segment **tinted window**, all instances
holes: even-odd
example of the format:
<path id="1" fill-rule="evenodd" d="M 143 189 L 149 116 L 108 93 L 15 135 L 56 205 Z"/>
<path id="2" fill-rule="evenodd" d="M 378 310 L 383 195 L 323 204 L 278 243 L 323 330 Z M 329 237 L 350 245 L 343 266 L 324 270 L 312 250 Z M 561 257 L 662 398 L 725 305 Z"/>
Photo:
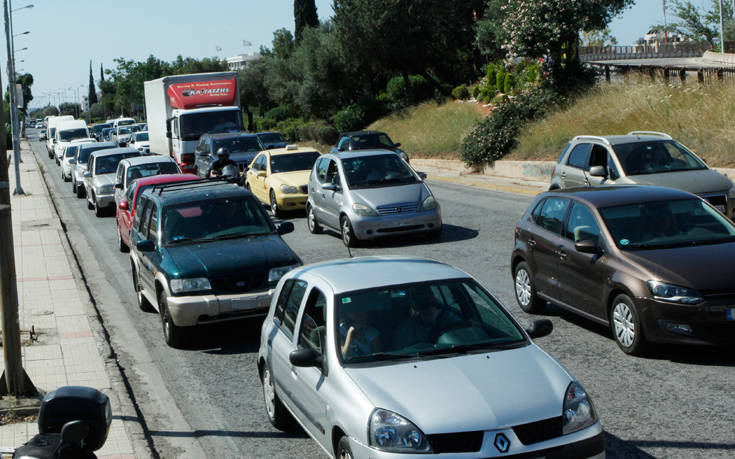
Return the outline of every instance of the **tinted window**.
<path id="1" fill-rule="evenodd" d="M 165 161 L 163 162 L 151 163 L 133 166 L 129 167 L 126 174 L 127 178 L 126 183 L 129 183 L 134 180 L 144 177 L 166 174 L 176 174 L 180 172 L 176 164 L 170 161 Z"/>
<path id="2" fill-rule="evenodd" d="M 305 306 L 301 321 L 300 330 L 298 336 L 298 345 L 302 347 L 313 349 L 322 355 L 322 348 L 326 332 L 326 297 L 320 290 L 313 288 L 310 293 Z"/>
<path id="3" fill-rule="evenodd" d="M 339 183 L 339 177 L 337 165 L 336 161 L 330 159 L 326 174 L 326 180 L 328 183 L 337 184 Z"/>
<path id="4" fill-rule="evenodd" d="M 591 150 L 593 145 L 585 142 L 574 147 L 569 156 L 567 163 L 570 166 L 586 170 L 588 170 L 589 159 Z"/>
<path id="5" fill-rule="evenodd" d="M 367 134 L 355 136 L 352 137 L 352 149 L 361 149 L 384 148 L 394 149 L 394 145 L 390 138 L 385 133 L 377 133 L 375 134 Z"/>
<path id="6" fill-rule="evenodd" d="M 156 203 L 152 203 L 151 208 L 151 214 L 150 221 L 148 226 L 149 228 L 147 238 L 158 244 L 158 211 Z"/>
<path id="7" fill-rule="evenodd" d="M 417 183 L 418 181 L 407 165 L 395 154 L 386 154 L 342 159 L 342 165 L 345 176 L 350 188 L 356 189 L 363 188 L 395 186 Z"/>
<path id="8" fill-rule="evenodd" d="M 139 224 L 137 227 L 138 231 L 141 233 L 141 237 L 145 238 L 148 232 L 148 224 L 150 216 L 151 204 L 151 200 L 146 200 L 144 209 L 141 216 Z M 141 214 L 135 214 L 137 219 L 137 215 Z"/>
<path id="9" fill-rule="evenodd" d="M 135 142 L 146 141 L 150 140 L 149 139 L 148 133 L 138 133 L 136 134 L 135 135 Z"/>
<path id="10" fill-rule="evenodd" d="M 561 235 L 562 233 L 564 219 L 568 207 L 569 201 L 566 199 L 551 197 L 546 199 L 537 220 L 538 225 L 548 230 Z"/>
<path id="11" fill-rule="evenodd" d="M 567 225 L 566 237 L 576 242 L 591 240 L 592 241 L 598 242 L 600 235 L 600 230 L 593 214 L 586 206 L 575 202 L 571 210 Z"/>
<path id="12" fill-rule="evenodd" d="M 67 158 L 73 158 L 75 155 L 79 147 L 77 146 L 70 146 L 66 148 L 64 156 Z"/>
<path id="13" fill-rule="evenodd" d="M 677 171 L 705 169 L 707 167 L 681 144 L 672 140 L 654 140 L 656 141 L 635 142 L 615 145 L 615 151 L 622 166 L 627 175 L 638 175 Z"/>
<path id="14" fill-rule="evenodd" d="M 90 146 L 80 147 L 78 155 L 77 162 L 81 164 L 86 164 L 88 160 L 91 153 L 100 150 L 112 148 L 117 148 L 112 145 L 105 145 L 103 146 Z"/>
<path id="15" fill-rule="evenodd" d="M 313 167 L 315 162 L 321 156 L 317 151 L 311 152 L 275 155 L 271 156 L 270 161 L 271 173 L 277 173 L 307 170 L 311 170 Z"/>
<path id="16" fill-rule="evenodd" d="M 223 139 L 214 141 L 214 146 L 213 148 L 215 152 L 220 148 L 227 148 L 231 153 L 244 152 L 261 151 L 260 144 L 256 136 L 250 137 L 239 137 L 228 139 Z"/>
<path id="17" fill-rule="evenodd" d="M 292 280 L 285 281 L 278 298 L 275 309 L 274 314 L 274 319 L 277 324 L 281 324 L 283 320 L 283 315 L 289 295 L 295 281 Z"/>
<path id="18" fill-rule="evenodd" d="M 307 283 L 301 280 L 297 280 L 292 287 L 285 305 L 282 324 L 283 328 L 293 335 L 294 328 L 300 305 L 306 291 Z"/>
<path id="19" fill-rule="evenodd" d="M 83 128 L 77 128 L 79 129 L 74 129 L 59 131 L 59 136 L 61 141 L 70 141 L 74 139 L 84 138 L 88 137 L 87 129 Z"/>
<path id="20" fill-rule="evenodd" d="M 603 146 L 599 145 L 594 145 L 591 151 L 589 166 L 602 166 L 603 168 L 607 167 L 607 163 L 608 155 L 607 150 Z"/>
<path id="21" fill-rule="evenodd" d="M 559 157 L 557 161 L 559 163 L 563 162 L 562 161 L 562 160 L 569 149 L 571 145 L 571 141 L 570 143 L 567 143 L 565 147 Z"/>
<path id="22" fill-rule="evenodd" d="M 265 133 L 263 134 L 258 134 L 258 138 L 264 143 L 281 143 L 286 142 L 280 133 Z"/>

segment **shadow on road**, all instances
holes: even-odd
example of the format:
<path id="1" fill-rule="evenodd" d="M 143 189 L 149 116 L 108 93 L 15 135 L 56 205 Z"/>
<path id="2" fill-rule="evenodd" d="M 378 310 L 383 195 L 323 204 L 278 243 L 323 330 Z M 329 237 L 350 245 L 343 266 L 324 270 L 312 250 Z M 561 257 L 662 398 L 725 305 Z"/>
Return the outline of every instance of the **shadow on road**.
<path id="1" fill-rule="evenodd" d="M 191 438 L 214 437 L 252 438 L 308 438 L 307 434 L 300 427 L 298 431 L 289 433 L 273 431 L 274 432 L 268 432 L 220 430 L 198 430 L 187 432 L 158 431 L 154 430 L 150 431 L 151 437 L 168 437 Z"/>
<path id="2" fill-rule="evenodd" d="M 479 231 L 465 227 L 449 224 L 443 224 L 442 234 L 440 238 L 431 239 L 421 234 L 417 234 L 394 236 L 385 236 L 372 240 L 359 242 L 359 248 L 393 248 L 415 246 L 430 244 L 448 243 L 469 240 L 475 238 L 479 235 Z M 324 233 L 329 234 L 337 238 L 341 239 L 341 234 L 325 227 Z"/>
<path id="3" fill-rule="evenodd" d="M 194 332 L 190 334 L 188 344 L 182 349 L 192 351 L 202 351 L 208 354 L 219 355 L 230 355 L 248 353 L 254 353 L 258 351 L 261 329 L 263 318 L 246 319 L 217 324 L 197 326 Z"/>
<path id="4" fill-rule="evenodd" d="M 681 457 L 687 456 L 694 451 L 687 452 L 686 449 L 699 450 L 709 450 L 722 453 L 729 451 L 735 451 L 735 443 L 694 442 L 690 441 L 658 440 L 623 440 L 606 431 L 606 458 L 653 458 L 654 456 L 640 449 L 641 448 L 663 448 L 676 450 L 680 450 L 676 456 Z"/>

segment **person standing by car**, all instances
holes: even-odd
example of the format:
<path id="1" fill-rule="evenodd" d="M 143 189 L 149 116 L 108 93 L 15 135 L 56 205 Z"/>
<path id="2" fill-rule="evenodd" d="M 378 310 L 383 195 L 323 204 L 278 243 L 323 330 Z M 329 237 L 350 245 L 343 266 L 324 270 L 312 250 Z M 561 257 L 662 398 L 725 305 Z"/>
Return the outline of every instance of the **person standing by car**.
<path id="1" fill-rule="evenodd" d="M 212 163 L 211 171 L 210 172 L 210 176 L 215 177 L 220 176 L 225 168 L 225 167 L 230 166 L 237 167 L 234 161 L 229 159 L 229 149 L 222 147 L 217 150 L 218 159 Z"/>

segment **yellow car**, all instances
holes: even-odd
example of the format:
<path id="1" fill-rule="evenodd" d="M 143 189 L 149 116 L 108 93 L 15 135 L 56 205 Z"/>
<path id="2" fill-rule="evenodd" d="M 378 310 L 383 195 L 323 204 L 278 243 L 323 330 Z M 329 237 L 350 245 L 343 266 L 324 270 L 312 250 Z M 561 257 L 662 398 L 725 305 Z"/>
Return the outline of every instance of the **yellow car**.
<path id="1" fill-rule="evenodd" d="M 281 211 L 304 209 L 307 200 L 309 176 L 314 164 L 320 155 L 319 151 L 294 145 L 289 145 L 284 148 L 262 151 L 252 161 L 246 174 L 245 186 L 262 202 L 269 205 L 274 216 L 280 215 Z"/>

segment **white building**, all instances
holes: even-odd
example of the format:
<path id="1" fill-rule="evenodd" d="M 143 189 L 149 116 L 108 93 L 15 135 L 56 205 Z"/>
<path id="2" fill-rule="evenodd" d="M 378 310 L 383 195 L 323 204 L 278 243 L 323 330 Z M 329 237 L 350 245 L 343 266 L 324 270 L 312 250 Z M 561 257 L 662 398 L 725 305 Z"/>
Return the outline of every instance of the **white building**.
<path id="1" fill-rule="evenodd" d="M 258 60 L 260 57 L 259 53 L 254 52 L 249 54 L 238 54 L 234 56 L 227 58 L 226 60 L 229 70 L 234 71 L 238 71 L 244 68 L 251 62 Z"/>

